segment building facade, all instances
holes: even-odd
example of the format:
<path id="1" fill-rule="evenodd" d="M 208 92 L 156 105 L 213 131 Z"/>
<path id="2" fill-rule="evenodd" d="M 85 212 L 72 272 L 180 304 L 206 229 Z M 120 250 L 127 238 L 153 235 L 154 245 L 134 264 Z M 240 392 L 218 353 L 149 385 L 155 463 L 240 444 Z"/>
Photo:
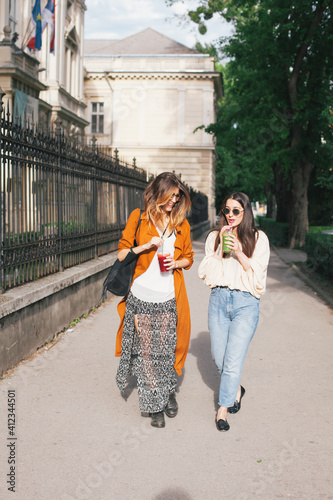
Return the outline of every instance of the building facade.
<path id="1" fill-rule="evenodd" d="M 210 219 L 213 224 L 215 220 L 215 148 L 213 137 L 205 132 L 201 126 L 215 122 L 216 100 L 222 96 L 222 82 L 221 75 L 215 71 L 213 58 L 188 48 L 151 29 L 119 41 L 105 40 L 85 40 L 84 50 L 86 118 L 90 123 L 86 130 L 88 136 L 95 136 L 100 144 L 112 151 L 116 147 L 127 161 L 135 157 L 138 165 L 146 168 L 149 174 L 155 175 L 164 171 L 175 171 L 190 186 L 205 193 L 208 197 Z"/>
<path id="2" fill-rule="evenodd" d="M 54 0 L 54 21 L 48 23 L 42 33 L 42 49 L 30 51 L 27 46 L 34 34 L 34 25 L 31 20 L 31 14 L 36 0 L 2 0 L 0 4 L 0 86 L 6 94 L 4 101 L 8 106 L 11 113 L 20 118 L 26 118 L 48 129 L 58 117 L 61 121 L 66 135 L 71 136 L 83 136 L 87 124 L 83 90 L 83 41 L 84 15 L 86 8 L 84 0 Z M 41 0 L 41 9 L 42 13 L 47 4 L 47 0 Z"/>

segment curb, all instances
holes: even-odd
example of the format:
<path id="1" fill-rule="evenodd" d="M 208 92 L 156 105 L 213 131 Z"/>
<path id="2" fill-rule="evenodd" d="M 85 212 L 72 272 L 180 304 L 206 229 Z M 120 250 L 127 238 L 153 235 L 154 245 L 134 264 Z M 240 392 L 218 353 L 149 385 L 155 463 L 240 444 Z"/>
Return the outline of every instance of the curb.
<path id="1" fill-rule="evenodd" d="M 9 290 L 4 294 L 4 300 L 0 305 L 0 319 L 5 317 L 46 298 L 52 295 L 86 279 L 108 269 L 114 262 L 116 258 L 115 252 L 100 257 L 69 268 L 59 272 L 43 277 L 36 281 L 27 283 Z"/>
<path id="2" fill-rule="evenodd" d="M 333 299 L 315 282 L 299 269 L 299 267 L 294 263 L 287 262 L 280 254 L 278 249 L 273 245 L 270 246 L 274 251 L 280 260 L 284 262 L 287 266 L 293 270 L 297 276 L 309 286 L 333 309 Z"/>

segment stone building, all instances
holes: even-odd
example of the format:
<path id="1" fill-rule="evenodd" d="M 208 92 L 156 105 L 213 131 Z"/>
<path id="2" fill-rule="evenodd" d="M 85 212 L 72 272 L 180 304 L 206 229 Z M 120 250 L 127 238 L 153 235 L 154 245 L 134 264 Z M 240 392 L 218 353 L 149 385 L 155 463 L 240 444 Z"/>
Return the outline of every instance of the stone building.
<path id="1" fill-rule="evenodd" d="M 42 34 L 42 47 L 40 51 L 31 51 L 26 47 L 34 32 L 34 26 L 31 21 L 31 14 L 36 0 L 1 0 L 0 5 L 0 86 L 6 94 L 4 100 L 13 116 L 26 117 L 43 127 L 48 127 L 59 117 L 66 134 L 73 136 L 82 136 L 88 123 L 85 118 L 85 106 L 83 96 L 83 36 L 85 5 L 85 0 L 57 0 L 55 12 L 55 24 L 48 23 Z M 41 12 L 45 8 L 48 0 L 41 0 Z M 54 25 L 54 51 L 50 52 Z"/>
<path id="2" fill-rule="evenodd" d="M 123 158 L 129 161 L 135 156 L 138 165 L 147 169 L 149 173 L 156 174 L 165 171 L 175 171 L 190 186 L 207 194 L 209 201 L 209 218 L 213 224 L 215 217 L 215 148 L 213 138 L 200 127 L 215 122 L 216 100 L 222 96 L 222 83 L 221 74 L 215 71 L 213 57 L 190 49 L 150 28 L 122 40 L 84 40 L 84 56 L 85 78 L 84 85 L 85 101 L 87 106 L 86 117 L 90 124 L 85 131 L 89 137 L 95 136 L 99 143 L 111 151 L 117 148 Z"/>

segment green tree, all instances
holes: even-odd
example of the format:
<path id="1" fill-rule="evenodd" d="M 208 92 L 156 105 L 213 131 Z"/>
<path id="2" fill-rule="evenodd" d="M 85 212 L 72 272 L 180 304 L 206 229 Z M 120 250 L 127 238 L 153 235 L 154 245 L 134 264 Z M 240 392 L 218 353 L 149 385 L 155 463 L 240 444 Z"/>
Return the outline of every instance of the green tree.
<path id="1" fill-rule="evenodd" d="M 231 153 L 233 161 L 238 157 L 240 164 L 263 174 L 260 183 L 264 178 L 270 183 L 269 171 L 273 172 L 273 182 L 277 203 L 277 220 L 288 219 L 290 228 L 290 246 L 303 246 L 308 228 L 308 194 L 311 172 L 322 172 L 321 176 L 330 175 L 328 165 L 323 166 L 323 160 L 327 155 L 327 144 L 332 144 L 332 128 L 329 121 L 329 113 L 332 97 L 333 63 L 333 0 L 202 0 L 196 10 L 189 12 L 190 19 L 198 24 L 200 32 L 204 32 L 206 21 L 216 12 L 235 25 L 235 33 L 228 41 L 222 40 L 219 48 L 231 59 L 228 68 L 230 84 L 217 124 L 211 126 L 210 130 L 216 135 L 228 133 L 229 137 L 221 141 L 230 153 L 232 144 L 238 143 L 238 150 Z M 234 123 L 231 128 L 231 115 L 234 110 Z"/>
<path id="2" fill-rule="evenodd" d="M 217 140 L 217 150 L 218 156 L 216 174 L 217 187 L 216 191 L 218 207 L 222 200 L 230 191 L 239 190 L 246 192 L 252 199 L 263 201 L 265 194 L 265 187 L 270 179 L 272 183 L 272 172 L 267 166 L 264 152 L 266 141 L 262 142 L 260 134 L 265 133 L 265 129 L 260 127 L 259 120 L 255 125 L 253 113 L 251 118 L 251 104 L 248 91 L 246 99 L 243 99 L 244 93 L 240 89 L 235 78 L 231 63 L 228 63 L 223 71 L 224 77 L 224 96 L 219 106 L 217 117 L 217 123 L 210 125 L 207 130 L 215 135 Z M 260 141 L 258 137 L 259 130 Z"/>
<path id="3" fill-rule="evenodd" d="M 266 171 L 258 160 L 252 157 L 253 151 L 253 140 L 248 134 L 246 130 L 246 122 L 243 115 L 246 111 L 245 104 L 240 107 L 237 96 L 233 96 L 234 80 L 229 70 L 230 64 L 225 67 L 219 62 L 219 49 L 213 45 L 204 45 L 197 43 L 195 48 L 202 53 L 207 53 L 215 58 L 215 70 L 222 73 L 224 82 L 224 96 L 218 104 L 217 124 L 212 124 L 204 130 L 215 135 L 216 139 L 216 150 L 217 154 L 215 183 L 216 207 L 218 211 L 225 196 L 232 191 L 245 191 L 254 200 L 265 201 L 265 192 L 264 188 L 267 183 L 267 177 L 272 177 L 272 173 Z"/>

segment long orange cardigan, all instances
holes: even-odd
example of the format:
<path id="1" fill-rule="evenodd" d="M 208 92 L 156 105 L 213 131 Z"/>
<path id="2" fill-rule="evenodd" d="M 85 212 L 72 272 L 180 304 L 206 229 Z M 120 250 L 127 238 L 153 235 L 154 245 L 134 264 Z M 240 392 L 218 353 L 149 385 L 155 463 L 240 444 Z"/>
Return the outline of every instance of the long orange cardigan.
<path id="1" fill-rule="evenodd" d="M 189 345 L 191 324 L 189 306 L 183 273 L 182 269 L 175 269 L 173 273 L 174 278 L 175 296 L 177 308 L 177 343 L 175 352 L 176 356 L 174 367 L 178 375 L 181 375 L 181 371 L 184 365 Z M 193 254 L 190 237 L 190 226 L 186 218 L 183 223 L 175 228 L 176 234 L 174 260 L 179 260 L 185 258 L 189 260 L 190 264 L 184 269 L 189 269 L 193 263 Z M 140 209 L 136 209 L 131 213 L 118 245 L 118 250 L 127 249 L 134 245 L 135 232 L 140 213 Z M 144 212 L 141 217 L 141 222 L 136 237 L 137 244 L 142 245 L 149 242 L 153 236 L 159 236 L 158 232 L 153 224 L 149 225 Z M 141 253 L 138 258 L 133 280 L 147 270 L 156 252 L 154 248 Z M 116 339 L 116 356 L 121 356 L 121 346 L 126 303 L 126 297 L 125 296 L 118 305 L 117 309 L 121 320 Z"/>

